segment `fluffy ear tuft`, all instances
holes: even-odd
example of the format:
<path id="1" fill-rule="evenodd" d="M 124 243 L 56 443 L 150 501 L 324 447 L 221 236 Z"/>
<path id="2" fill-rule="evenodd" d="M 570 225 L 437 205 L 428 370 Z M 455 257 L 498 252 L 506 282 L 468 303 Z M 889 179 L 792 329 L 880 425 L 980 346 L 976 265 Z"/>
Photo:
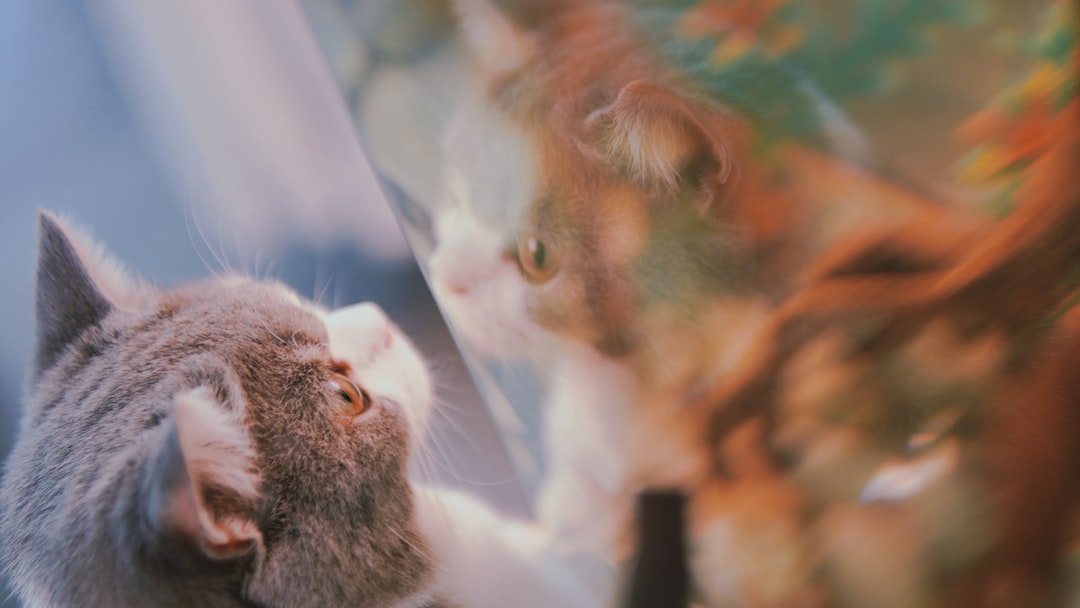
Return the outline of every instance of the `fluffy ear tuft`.
<path id="1" fill-rule="evenodd" d="M 182 539 L 184 545 L 196 547 L 203 556 L 215 560 L 231 559 L 248 554 L 261 542 L 261 534 L 256 525 L 237 505 L 250 504 L 257 498 L 259 481 L 255 468 L 255 452 L 239 421 L 218 404 L 211 391 L 204 387 L 177 395 L 166 439 L 147 473 L 147 518 L 158 532 L 169 537 Z"/>
<path id="2" fill-rule="evenodd" d="M 681 95 L 667 87 L 650 82 L 638 80 L 627 84 L 612 103 L 591 113 L 586 119 L 586 127 L 616 161 L 625 164 L 637 180 L 647 183 L 659 183 L 673 190 L 683 187 L 689 177 L 694 180 L 694 185 L 702 189 L 700 206 L 705 210 L 736 169 L 735 154 L 729 139 L 733 135 L 730 118 L 720 112 L 698 113 Z"/>
<path id="3" fill-rule="evenodd" d="M 36 284 L 37 349 L 34 368 L 35 376 L 53 365 L 67 346 L 86 329 L 98 323 L 115 308 L 131 309 L 145 298 L 148 291 L 132 278 L 98 246 L 85 236 L 49 212 L 41 211 L 39 215 L 39 239 Z"/>

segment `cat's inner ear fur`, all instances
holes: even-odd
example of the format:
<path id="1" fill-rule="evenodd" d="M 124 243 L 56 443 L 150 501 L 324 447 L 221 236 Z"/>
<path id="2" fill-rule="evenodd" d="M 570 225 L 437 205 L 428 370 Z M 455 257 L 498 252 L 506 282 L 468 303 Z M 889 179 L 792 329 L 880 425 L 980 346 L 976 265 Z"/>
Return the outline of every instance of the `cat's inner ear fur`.
<path id="1" fill-rule="evenodd" d="M 258 496 L 259 479 L 255 467 L 255 451 L 239 419 L 218 403 L 211 389 L 202 387 L 176 395 L 174 399 L 174 411 L 165 423 L 165 439 L 145 471 L 143 503 L 144 515 L 155 538 L 147 540 L 175 548 L 195 549 L 198 555 L 213 560 L 227 560 L 249 554 L 262 542 L 261 534 L 251 515 Z"/>
<path id="2" fill-rule="evenodd" d="M 698 190 L 696 202 L 702 212 L 706 212 L 737 169 L 732 139 L 734 132 L 732 119 L 721 111 L 697 109 L 686 99 L 671 88 L 648 81 L 639 80 L 626 84 L 610 104 L 587 115 L 585 125 L 591 137 L 609 157 L 628 170 L 632 177 L 645 185 L 659 185 L 672 191 L 680 191 L 689 186 Z"/>
<path id="3" fill-rule="evenodd" d="M 39 238 L 35 296 L 36 300 L 37 348 L 34 369 L 36 375 L 51 367 L 68 345 L 88 328 L 101 322 L 114 308 L 125 309 L 138 308 L 148 295 L 150 290 L 131 277 L 102 248 L 52 214 L 42 211 L 39 215 Z"/>

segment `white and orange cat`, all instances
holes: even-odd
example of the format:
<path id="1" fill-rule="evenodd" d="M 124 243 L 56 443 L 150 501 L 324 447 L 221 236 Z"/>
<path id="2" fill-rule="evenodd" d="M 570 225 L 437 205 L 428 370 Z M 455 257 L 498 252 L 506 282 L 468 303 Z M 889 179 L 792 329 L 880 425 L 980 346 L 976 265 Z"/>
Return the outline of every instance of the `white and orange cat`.
<path id="1" fill-rule="evenodd" d="M 786 526 L 798 506 L 797 494 L 777 479 L 754 483 L 749 499 L 733 504 L 714 499 L 717 492 L 731 494 L 729 486 L 703 493 L 711 452 L 702 445 L 703 420 L 685 406 L 700 391 L 733 368 L 764 323 L 779 285 L 763 269 L 771 262 L 763 253 L 769 215 L 791 211 L 784 199 L 754 201 L 772 209 L 754 214 L 743 191 L 754 184 L 741 163 L 746 136 L 737 119 L 655 58 L 618 2 L 519 3 L 517 12 L 504 13 L 487 2 L 464 0 L 455 3 L 466 42 L 480 66 L 480 85 L 463 99 L 446 131 L 443 190 L 435 212 L 435 248 L 426 262 L 435 297 L 468 347 L 482 358 L 536 358 L 548 392 L 542 406 L 545 475 L 537 496 L 537 520 L 584 562 L 596 557 L 608 566 L 604 575 L 588 569 L 601 602 L 610 606 L 617 593 L 620 563 L 628 556 L 628 535 L 635 495 L 646 488 L 676 488 L 698 495 L 699 531 L 718 521 L 744 529 L 738 536 L 699 545 L 695 565 L 709 571 L 703 591 L 710 606 L 746 600 L 745 581 L 773 577 L 777 601 L 795 601 L 810 574 L 810 560 L 796 527 Z M 757 545 L 753 553 L 774 555 L 762 572 L 752 572 L 763 560 L 740 560 L 739 555 Z"/>
<path id="2" fill-rule="evenodd" d="M 490 3 L 484 0 L 454 2 L 466 47 L 479 75 L 446 128 L 442 191 L 433 205 L 435 246 L 426 262 L 435 296 L 468 348 L 480 358 L 533 360 L 547 390 L 542 407 L 544 475 L 537 497 L 537 520 L 579 564 L 602 562 L 604 571 L 579 567 L 604 606 L 615 602 L 635 495 L 647 488 L 677 488 L 690 496 L 692 566 L 698 596 L 707 606 L 782 606 L 865 605 L 879 588 L 898 605 L 926 605 L 948 578 L 970 570 L 985 549 L 987 507 L 980 480 L 970 473 L 957 438 L 939 430 L 933 448 L 893 454 L 854 425 L 827 418 L 850 416 L 859 408 L 813 411 L 838 393 L 852 392 L 869 373 L 839 354 L 857 348 L 833 335 L 821 339 L 807 364 L 786 369 L 780 406 L 795 403 L 770 439 L 786 442 L 801 469 L 782 476 L 760 450 L 759 428 L 746 424 L 720 446 L 707 442 L 705 413 L 688 407 L 707 388 L 719 384 L 760 341 L 767 319 L 826 240 L 815 234 L 836 191 L 799 191 L 815 180 L 841 189 L 847 229 L 873 215 L 866 207 L 889 207 L 888 221 L 922 212 L 921 201 L 890 199 L 854 168 L 819 162 L 800 165 L 809 175 L 772 176 L 752 154 L 754 130 L 658 57 L 629 14 L 626 3 L 602 0 Z M 719 451 L 725 456 L 727 476 L 708 469 Z M 858 261 L 873 266 L 896 252 L 882 251 Z M 928 566 L 926 556 L 937 550 L 947 564 Z M 823 107 L 823 120 L 842 119 L 832 108 Z M 850 153 L 842 137 L 836 157 Z M 903 410 L 913 420 L 926 413 Z"/>

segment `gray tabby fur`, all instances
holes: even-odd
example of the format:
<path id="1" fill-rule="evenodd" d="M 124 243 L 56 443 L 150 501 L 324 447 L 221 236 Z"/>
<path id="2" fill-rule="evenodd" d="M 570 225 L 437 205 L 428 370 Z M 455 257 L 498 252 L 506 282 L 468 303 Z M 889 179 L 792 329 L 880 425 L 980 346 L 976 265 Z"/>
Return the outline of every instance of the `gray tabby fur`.
<path id="1" fill-rule="evenodd" d="M 420 606 L 432 600 L 424 593 L 434 569 L 414 520 L 407 471 L 410 426 L 395 403 L 383 403 L 361 423 L 342 425 L 329 404 L 340 398 L 333 389 L 326 326 L 315 312 L 280 285 L 238 278 L 211 280 L 166 292 L 128 282 L 122 290 L 87 242 L 50 215 L 42 213 L 37 274 L 37 348 L 20 435 L 0 484 L 0 562 L 20 596 L 38 606 L 178 606 L 353 607 Z M 184 399 L 211 399 L 223 420 L 233 420 L 250 445 L 206 438 L 203 446 L 213 463 L 193 473 L 188 447 L 205 438 L 183 436 L 177 406 Z M 196 517 L 201 505 L 213 529 L 224 529 L 230 543 L 213 545 Z"/>

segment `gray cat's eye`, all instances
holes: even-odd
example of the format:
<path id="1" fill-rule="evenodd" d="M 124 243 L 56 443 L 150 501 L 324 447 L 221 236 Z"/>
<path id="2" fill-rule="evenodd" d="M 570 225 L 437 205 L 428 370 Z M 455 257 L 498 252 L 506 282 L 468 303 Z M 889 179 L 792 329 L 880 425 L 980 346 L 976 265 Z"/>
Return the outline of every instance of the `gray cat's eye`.
<path id="1" fill-rule="evenodd" d="M 360 388 L 346 376 L 340 373 L 334 373 L 330 380 L 335 384 L 344 407 L 342 413 L 347 416 L 356 416 L 363 413 L 369 409 L 371 405 L 371 397 L 366 391 Z"/>

